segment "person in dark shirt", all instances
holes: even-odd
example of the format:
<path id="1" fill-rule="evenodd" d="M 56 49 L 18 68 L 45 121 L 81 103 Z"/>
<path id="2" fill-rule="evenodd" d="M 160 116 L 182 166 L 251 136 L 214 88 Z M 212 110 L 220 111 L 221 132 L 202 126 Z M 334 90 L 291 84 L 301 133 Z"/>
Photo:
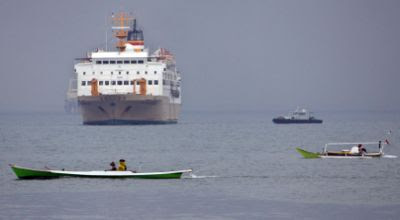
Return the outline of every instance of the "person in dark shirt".
<path id="1" fill-rule="evenodd" d="M 367 153 L 367 150 L 362 146 L 364 145 L 360 144 L 358 145 L 359 153 L 362 154 Z"/>
<path id="2" fill-rule="evenodd" d="M 111 168 L 110 171 L 116 171 L 117 170 L 116 165 L 114 162 L 114 161 L 110 163 Z"/>

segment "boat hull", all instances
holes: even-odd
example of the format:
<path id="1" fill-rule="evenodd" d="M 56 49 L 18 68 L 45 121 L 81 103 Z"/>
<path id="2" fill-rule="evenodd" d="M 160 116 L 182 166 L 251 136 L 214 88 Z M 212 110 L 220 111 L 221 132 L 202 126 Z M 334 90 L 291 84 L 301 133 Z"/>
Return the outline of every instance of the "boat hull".
<path id="1" fill-rule="evenodd" d="M 323 120 L 317 119 L 292 119 L 278 118 L 274 118 L 272 121 L 277 124 L 319 124 L 323 122 Z"/>
<path id="2" fill-rule="evenodd" d="M 347 152 L 339 152 L 329 151 L 325 153 L 316 153 L 307 151 L 300 148 L 296 148 L 296 149 L 303 157 L 307 159 L 324 158 L 379 158 L 383 156 L 385 154 L 378 152 L 370 153 L 358 154 L 354 154 Z"/>
<path id="3" fill-rule="evenodd" d="M 75 171 L 53 170 L 44 170 L 27 168 L 14 165 L 10 165 L 13 171 L 19 179 L 43 179 L 65 177 L 73 177 L 96 178 L 130 178 L 153 179 L 179 179 L 184 173 L 188 173 L 192 171 L 191 169 L 186 170 L 170 171 L 162 172 L 158 172 L 138 173 L 130 171 Z"/>
<path id="4" fill-rule="evenodd" d="M 31 169 L 30 169 L 14 166 L 12 164 L 11 168 L 18 178 L 23 179 L 28 179 L 39 178 L 43 179 L 50 178 L 56 178 L 60 177 L 59 175 L 45 170 Z"/>
<path id="5" fill-rule="evenodd" d="M 164 124 L 177 123 L 180 112 L 180 104 L 171 102 L 169 98 L 165 96 L 156 96 L 127 94 L 125 95 L 111 95 L 89 96 L 82 96 L 78 97 L 78 101 L 84 125 L 109 125 L 150 124 Z"/>
<path id="6" fill-rule="evenodd" d="M 310 152 L 302 149 L 300 148 L 296 148 L 296 149 L 304 158 L 309 159 L 320 158 L 320 155 L 317 153 Z"/>

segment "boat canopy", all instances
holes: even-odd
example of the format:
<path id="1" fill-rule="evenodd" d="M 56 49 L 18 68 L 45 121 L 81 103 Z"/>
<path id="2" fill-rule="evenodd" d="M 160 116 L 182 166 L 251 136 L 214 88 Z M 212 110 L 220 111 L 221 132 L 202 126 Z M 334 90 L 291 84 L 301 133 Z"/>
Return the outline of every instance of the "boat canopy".
<path id="1" fill-rule="evenodd" d="M 325 144 L 324 151 L 325 152 L 327 152 L 327 148 L 330 146 L 339 146 L 348 145 L 352 146 L 361 144 L 364 145 L 379 145 L 380 142 L 382 148 L 383 148 L 383 146 L 387 144 L 385 141 L 380 141 L 382 142 L 376 141 L 374 142 L 345 142 L 339 143 L 341 142 L 335 143 L 329 143 Z M 380 149 L 382 150 L 384 149 Z"/>

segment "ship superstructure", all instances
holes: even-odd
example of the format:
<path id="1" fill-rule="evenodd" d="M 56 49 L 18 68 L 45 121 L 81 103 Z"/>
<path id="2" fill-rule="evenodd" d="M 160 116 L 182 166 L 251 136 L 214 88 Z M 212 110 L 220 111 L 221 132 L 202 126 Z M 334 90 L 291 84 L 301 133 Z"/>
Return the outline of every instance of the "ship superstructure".
<path id="1" fill-rule="evenodd" d="M 148 49 L 144 46 L 143 30 L 138 29 L 136 19 L 124 13 L 120 13 L 113 16 L 113 32 L 118 41 L 116 45 L 117 51 L 108 51 L 99 49 L 88 54 L 87 58 L 82 59 L 74 66 L 77 77 L 77 96 L 84 124 L 145 124 L 168 123 L 176 123 L 179 115 L 181 102 L 181 77 L 175 66 L 175 57 L 165 49 L 161 48 L 150 54 Z"/>

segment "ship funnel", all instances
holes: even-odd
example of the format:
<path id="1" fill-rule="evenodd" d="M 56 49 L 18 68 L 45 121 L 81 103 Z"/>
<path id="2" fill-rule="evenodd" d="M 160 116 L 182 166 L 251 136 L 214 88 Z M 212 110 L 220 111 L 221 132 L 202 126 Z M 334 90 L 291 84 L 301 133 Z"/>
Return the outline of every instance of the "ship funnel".
<path id="1" fill-rule="evenodd" d="M 139 29 L 138 30 L 136 18 L 133 21 L 132 30 L 128 32 L 128 34 L 127 39 L 129 44 L 133 46 L 133 50 L 136 52 L 142 52 L 144 49 L 144 40 L 143 31 Z"/>

